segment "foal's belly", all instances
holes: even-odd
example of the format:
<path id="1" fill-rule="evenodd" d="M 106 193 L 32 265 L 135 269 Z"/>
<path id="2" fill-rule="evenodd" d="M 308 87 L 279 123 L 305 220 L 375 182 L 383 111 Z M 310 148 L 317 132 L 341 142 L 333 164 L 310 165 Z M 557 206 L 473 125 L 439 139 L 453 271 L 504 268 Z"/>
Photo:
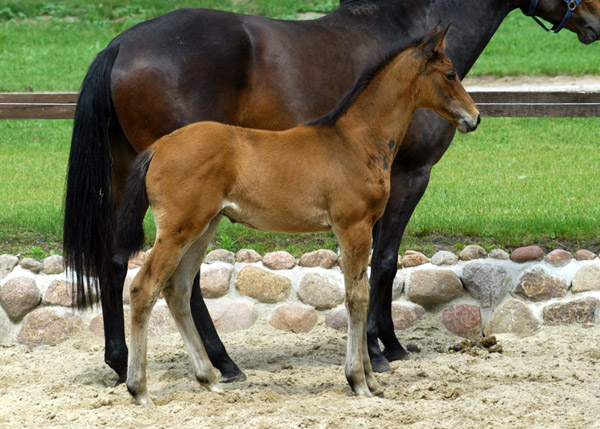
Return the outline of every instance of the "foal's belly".
<path id="1" fill-rule="evenodd" d="M 283 206 L 275 203 L 269 204 L 262 203 L 260 206 L 246 203 L 240 203 L 227 201 L 223 205 L 221 213 L 232 221 L 257 230 L 272 232 L 295 233 L 325 231 L 331 229 L 331 222 L 326 211 L 315 208 L 308 208 L 300 203 L 291 206 L 287 204 Z"/>

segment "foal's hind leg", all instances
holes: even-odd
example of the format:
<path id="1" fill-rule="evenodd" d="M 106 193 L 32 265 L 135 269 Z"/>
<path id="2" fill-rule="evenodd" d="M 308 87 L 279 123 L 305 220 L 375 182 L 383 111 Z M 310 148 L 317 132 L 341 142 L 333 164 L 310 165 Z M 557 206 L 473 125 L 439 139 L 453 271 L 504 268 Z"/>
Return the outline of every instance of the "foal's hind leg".
<path id="1" fill-rule="evenodd" d="M 344 273 L 346 293 L 346 306 L 349 316 L 347 353 L 345 370 L 347 379 L 353 391 L 359 396 L 370 396 L 374 394 L 378 395 L 382 394 L 382 390 L 373 373 L 367 349 L 366 325 L 369 297 L 369 287 L 367 273 L 367 265 L 371 242 L 371 226 L 364 222 L 343 231 L 336 231 L 341 247 L 344 264 Z"/>
<path id="2" fill-rule="evenodd" d="M 181 257 L 182 250 L 161 240 L 159 235 L 153 250 L 140 271 L 133 280 L 130 290 L 131 334 L 127 378 L 127 389 L 139 404 L 152 407 L 153 403 L 148 394 L 146 379 L 147 329 L 152 309 L 157 300 L 159 293 L 171 277 L 178 265 Z"/>
<path id="3" fill-rule="evenodd" d="M 163 290 L 163 294 L 171 311 L 182 336 L 189 355 L 193 363 L 196 378 L 200 384 L 211 391 L 221 391 L 216 375 L 194 323 L 190 309 L 191 288 L 194 277 L 199 269 L 205 252 L 213 236 L 222 216 L 218 215 L 210 223 L 206 231 L 188 250 L 184 255 L 167 288 Z"/>

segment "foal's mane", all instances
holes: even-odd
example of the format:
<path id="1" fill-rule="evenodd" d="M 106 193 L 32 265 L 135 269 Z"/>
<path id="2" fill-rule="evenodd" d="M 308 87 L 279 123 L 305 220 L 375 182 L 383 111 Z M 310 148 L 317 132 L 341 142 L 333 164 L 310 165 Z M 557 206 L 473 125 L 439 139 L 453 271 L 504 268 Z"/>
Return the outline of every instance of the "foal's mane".
<path id="1" fill-rule="evenodd" d="M 318 125 L 331 126 L 335 124 L 338 120 L 356 100 L 362 92 L 378 74 L 382 70 L 398 55 L 402 52 L 411 47 L 420 44 L 424 37 L 407 42 L 398 42 L 394 44 L 390 50 L 386 53 L 376 62 L 366 67 L 351 88 L 330 112 L 305 124 L 306 125 Z"/>

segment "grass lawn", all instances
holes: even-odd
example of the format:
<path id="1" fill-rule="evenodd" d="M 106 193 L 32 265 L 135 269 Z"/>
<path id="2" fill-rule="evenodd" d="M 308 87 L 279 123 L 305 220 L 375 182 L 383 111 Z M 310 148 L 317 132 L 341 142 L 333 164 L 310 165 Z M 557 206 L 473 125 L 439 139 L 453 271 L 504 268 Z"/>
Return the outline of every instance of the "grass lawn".
<path id="1" fill-rule="evenodd" d="M 487 118 L 477 133 L 458 137 L 442 160 L 434 169 L 430 186 L 409 225 L 402 249 L 416 248 L 432 254 L 437 248 L 458 248 L 473 242 L 492 247 L 512 248 L 523 244 L 538 243 L 551 247 L 600 249 L 600 189 L 595 182 L 600 165 L 597 144 L 600 139 L 600 119 L 521 119 Z M 299 0 L 222 1 L 208 0 L 111 0 L 99 2 L 14 0 L 0 0 L 0 91 L 76 91 L 92 59 L 114 36 L 134 24 L 177 7 L 213 7 L 280 18 L 290 18 L 302 11 L 326 12 L 336 7 L 339 1 Z M 60 250 L 64 180 L 72 121 L 5 121 L 0 123 L 0 252 L 40 257 Z M 600 74 L 600 42 L 590 46 L 581 45 L 572 33 L 565 31 L 558 35 L 547 34 L 517 10 L 507 18 L 470 74 L 480 75 L 567 74 Z M 215 239 L 215 245 L 233 250 L 248 246 L 262 253 L 275 249 L 284 249 L 297 254 L 319 247 L 336 249 L 337 245 L 331 233 L 297 236 L 257 233 L 224 220 Z M 153 235 L 152 222 L 147 218 L 147 230 Z"/>

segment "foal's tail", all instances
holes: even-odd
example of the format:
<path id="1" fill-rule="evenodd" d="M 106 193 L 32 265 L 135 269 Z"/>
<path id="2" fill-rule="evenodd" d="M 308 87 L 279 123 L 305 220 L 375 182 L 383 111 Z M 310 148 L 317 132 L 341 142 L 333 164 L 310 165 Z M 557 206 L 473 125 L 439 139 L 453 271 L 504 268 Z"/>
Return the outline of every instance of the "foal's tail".
<path id="1" fill-rule="evenodd" d="M 112 247 L 115 217 L 111 191 L 112 170 L 110 153 L 109 126 L 111 122 L 116 122 L 110 91 L 110 75 L 119 50 L 119 44 L 113 42 L 97 56 L 90 66 L 82 85 L 75 114 L 66 184 L 65 211 L 63 239 L 63 247 L 66 264 L 72 271 L 77 286 L 76 295 L 77 306 L 81 308 L 91 305 L 94 292 L 104 289 L 110 280 L 112 268 Z"/>
<path id="2" fill-rule="evenodd" d="M 120 258 L 125 257 L 127 261 L 131 256 L 142 248 L 144 240 L 143 220 L 148 207 L 148 200 L 145 179 L 149 166 L 154 154 L 151 150 L 143 153 L 137 157 L 129 174 L 127 180 L 123 202 L 121 205 L 117 226 L 117 251 Z"/>

